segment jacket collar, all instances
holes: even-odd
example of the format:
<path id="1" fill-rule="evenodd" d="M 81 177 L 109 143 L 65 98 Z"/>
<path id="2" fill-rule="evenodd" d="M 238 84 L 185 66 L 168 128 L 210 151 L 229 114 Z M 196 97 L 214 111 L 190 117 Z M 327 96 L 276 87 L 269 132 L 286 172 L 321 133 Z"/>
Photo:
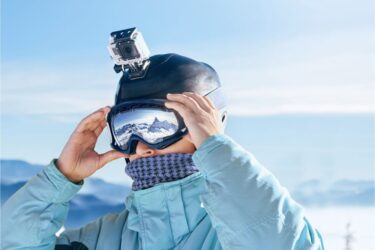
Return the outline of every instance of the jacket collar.
<path id="1" fill-rule="evenodd" d="M 197 172 L 182 179 L 170 182 L 160 183 L 150 188 L 131 192 L 126 199 L 126 208 L 129 212 L 127 220 L 127 225 L 128 229 L 138 232 L 140 239 L 140 243 L 143 249 L 170 249 L 177 245 L 183 238 L 189 234 L 206 215 L 206 211 L 202 208 L 199 196 L 206 191 L 206 187 L 205 180 L 201 172 Z"/>

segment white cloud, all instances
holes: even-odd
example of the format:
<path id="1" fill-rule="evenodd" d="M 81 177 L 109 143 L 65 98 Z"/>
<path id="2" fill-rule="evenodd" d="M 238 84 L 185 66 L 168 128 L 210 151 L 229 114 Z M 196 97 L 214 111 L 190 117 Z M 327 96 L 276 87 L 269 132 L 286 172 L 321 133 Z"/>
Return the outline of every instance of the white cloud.
<path id="1" fill-rule="evenodd" d="M 287 41 L 280 41 L 262 46 L 260 51 L 256 51 L 251 55 L 250 51 L 246 51 L 240 56 L 241 60 L 236 61 L 232 58 L 220 64 L 219 69 L 224 88 L 228 96 L 231 113 L 237 115 L 253 115 L 299 113 L 375 113 L 375 78 L 374 74 L 375 60 L 375 47 L 372 43 L 374 31 L 365 30 L 352 30 L 333 34 L 324 34 L 291 38 Z M 227 66 L 229 61 L 234 67 Z"/>
<path id="2" fill-rule="evenodd" d="M 375 113 L 374 100 L 375 96 L 374 89 L 374 64 L 375 48 L 372 42 L 374 32 L 366 29 L 338 31 L 334 33 L 326 33 L 307 35 L 274 41 L 263 44 L 249 44 L 239 43 L 237 47 L 229 47 L 221 54 L 208 56 L 202 60 L 212 63 L 220 75 L 229 101 L 229 109 L 233 115 L 254 115 L 296 113 Z M 20 70 L 20 65 L 6 64 L 3 68 L 2 83 L 2 98 L 1 103 L 4 113 L 35 114 L 43 114 L 54 120 L 65 122 L 76 121 L 78 117 L 91 112 L 103 106 L 113 104 L 119 76 L 105 66 L 58 68 L 42 65 L 38 65 Z M 222 42 L 216 46 L 222 46 Z"/>
<path id="3" fill-rule="evenodd" d="M 69 68 L 67 69 L 49 68 L 42 65 L 24 69 L 20 72 L 18 65 L 8 65 L 3 69 L 2 80 L 2 96 L 1 100 L 2 110 L 3 114 L 27 114 L 44 115 L 51 119 L 64 122 L 76 121 L 76 118 L 94 111 L 106 105 L 113 105 L 117 83 L 119 76 L 110 70 L 104 74 L 104 70 L 80 69 Z"/>
<path id="4" fill-rule="evenodd" d="M 292 113 L 375 113 L 374 96 L 372 92 L 365 87 L 345 86 L 322 86 L 317 85 L 308 87 L 281 86 L 269 87 L 265 86 L 256 88 L 239 90 L 228 90 L 227 92 L 230 113 L 236 115 L 266 115 Z"/>

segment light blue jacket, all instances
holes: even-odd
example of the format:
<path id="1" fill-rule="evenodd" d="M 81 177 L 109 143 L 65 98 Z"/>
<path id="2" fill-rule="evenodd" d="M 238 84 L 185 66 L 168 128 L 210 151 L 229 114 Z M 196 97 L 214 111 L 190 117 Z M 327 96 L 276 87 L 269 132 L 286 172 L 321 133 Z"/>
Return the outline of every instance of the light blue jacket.
<path id="1" fill-rule="evenodd" d="M 201 249 L 205 250 L 218 249 L 324 249 L 322 237 L 305 217 L 303 208 L 292 199 L 286 189 L 282 187 L 272 174 L 257 161 L 252 154 L 248 152 L 225 134 L 216 134 L 206 139 L 193 154 L 193 161 L 200 171 L 180 180 L 159 184 L 151 188 L 132 192 L 126 198 L 126 209 L 120 213 L 106 215 L 78 229 L 65 230 L 58 238 L 54 235 L 61 227 L 66 219 L 69 207 L 67 202 L 82 188 L 82 183 L 74 184 L 58 171 L 53 161 L 38 174 L 31 179 L 4 204 L 2 211 L 1 249 L 66 249 L 105 249 L 181 249 L 190 250 Z"/>

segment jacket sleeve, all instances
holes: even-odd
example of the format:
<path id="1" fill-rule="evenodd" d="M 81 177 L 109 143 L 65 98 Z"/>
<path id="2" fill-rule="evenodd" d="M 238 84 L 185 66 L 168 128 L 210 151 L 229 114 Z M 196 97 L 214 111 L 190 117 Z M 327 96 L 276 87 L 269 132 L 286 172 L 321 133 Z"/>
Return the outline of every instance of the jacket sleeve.
<path id="1" fill-rule="evenodd" d="M 56 167 L 55 163 L 56 159 L 53 159 L 44 169 L 31 179 L 5 202 L 2 208 L 1 249 L 54 249 L 56 238 L 55 234 L 63 225 L 67 217 L 69 206 L 68 202 L 79 191 L 83 184 L 83 181 L 76 184 L 67 179 Z"/>
<path id="2" fill-rule="evenodd" d="M 121 237 L 129 245 L 138 246 L 135 236 L 129 234 L 133 233 L 123 228 L 126 222 L 128 213 L 128 210 L 124 210 L 120 213 L 109 213 L 77 229 L 69 229 L 62 232 L 57 239 L 56 243 L 55 250 L 68 250 L 105 249 L 121 249 Z"/>
<path id="3" fill-rule="evenodd" d="M 206 139 L 193 154 L 193 160 L 197 167 L 205 176 L 207 192 L 202 194 L 200 198 L 211 220 L 223 249 L 247 249 L 251 246 L 255 249 L 324 249 L 322 237 L 306 218 L 302 207 L 290 197 L 288 192 L 267 169 L 260 164 L 251 153 L 247 151 L 227 135 L 218 133 Z"/>

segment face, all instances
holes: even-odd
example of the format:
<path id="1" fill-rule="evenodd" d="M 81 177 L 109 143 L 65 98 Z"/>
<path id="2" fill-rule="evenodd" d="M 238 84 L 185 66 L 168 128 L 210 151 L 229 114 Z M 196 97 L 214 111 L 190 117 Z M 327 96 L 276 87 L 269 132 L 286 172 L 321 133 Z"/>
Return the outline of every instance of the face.
<path id="1" fill-rule="evenodd" d="M 142 142 L 140 141 L 137 143 L 136 152 L 135 154 L 130 155 L 129 160 L 132 161 L 139 158 L 144 157 L 159 155 L 170 153 L 193 153 L 197 150 L 196 149 L 193 143 L 189 140 L 188 136 L 184 136 L 184 137 L 175 143 L 165 148 L 160 150 L 151 148 Z"/>

